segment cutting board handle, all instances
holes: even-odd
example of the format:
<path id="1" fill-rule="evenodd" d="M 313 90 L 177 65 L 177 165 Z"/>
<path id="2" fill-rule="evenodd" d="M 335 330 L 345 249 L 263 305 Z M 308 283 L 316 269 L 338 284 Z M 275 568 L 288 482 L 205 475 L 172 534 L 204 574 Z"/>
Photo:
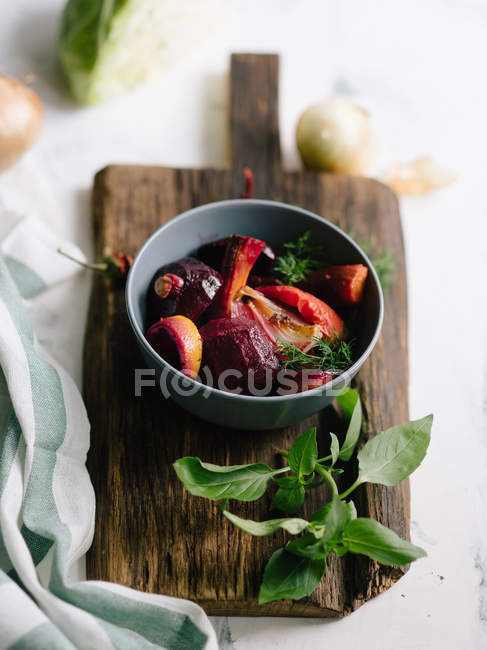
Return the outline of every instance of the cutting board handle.
<path id="1" fill-rule="evenodd" d="M 275 54 L 233 54 L 231 58 L 231 100 L 230 125 L 232 160 L 232 168 L 250 167 L 254 173 L 260 169 L 265 169 L 267 177 L 270 170 L 280 168 L 281 162 L 278 115 L 278 79 L 279 57 Z"/>

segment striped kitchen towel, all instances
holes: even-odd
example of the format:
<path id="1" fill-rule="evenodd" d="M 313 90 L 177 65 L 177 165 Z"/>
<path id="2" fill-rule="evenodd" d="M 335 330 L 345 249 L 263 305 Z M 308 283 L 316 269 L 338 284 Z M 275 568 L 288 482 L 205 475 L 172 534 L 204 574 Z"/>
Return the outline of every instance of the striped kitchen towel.
<path id="1" fill-rule="evenodd" d="M 174 598 L 143 593 L 119 585 L 96 581 L 81 581 L 76 578 L 76 566 L 91 544 L 94 526 L 95 497 L 85 463 L 89 442 L 89 425 L 82 399 L 72 379 L 38 343 L 26 309 L 35 297 L 35 309 L 41 309 L 40 294 L 49 287 L 64 280 L 75 272 L 74 265 L 55 252 L 60 243 L 35 217 L 23 217 L 0 207 L 0 648 L 50 650 L 80 648 L 89 650 L 162 648 L 184 650 L 216 650 L 215 634 L 205 614 L 196 604 Z M 71 252 L 80 257 L 81 253 L 71 247 Z"/>

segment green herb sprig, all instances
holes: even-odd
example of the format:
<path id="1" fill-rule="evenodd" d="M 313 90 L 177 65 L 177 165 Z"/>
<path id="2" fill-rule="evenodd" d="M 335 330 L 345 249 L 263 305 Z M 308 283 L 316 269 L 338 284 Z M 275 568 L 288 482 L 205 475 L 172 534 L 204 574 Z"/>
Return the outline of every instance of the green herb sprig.
<path id="1" fill-rule="evenodd" d="M 294 242 L 288 242 L 283 245 L 285 252 L 282 256 L 276 258 L 274 269 L 286 284 L 292 285 L 304 282 L 313 271 L 329 264 L 322 246 L 310 244 L 311 231 L 307 231 Z M 389 288 L 397 265 L 397 261 L 392 251 L 384 247 L 373 247 L 371 240 L 357 239 L 351 230 L 350 236 L 356 240 L 359 245 L 370 259 L 378 275 L 381 284 L 384 291 Z"/>
<path id="2" fill-rule="evenodd" d="M 384 247 L 374 247 L 371 241 L 358 238 L 357 242 L 362 249 L 369 258 L 376 271 L 383 290 L 387 291 L 392 281 L 397 265 L 397 260 L 392 251 Z M 350 237 L 355 238 L 351 232 Z"/>
<path id="3" fill-rule="evenodd" d="M 356 480 L 344 491 L 340 492 L 334 477 L 342 471 L 334 466 L 338 461 L 347 462 L 352 456 L 361 433 L 362 410 L 358 392 L 347 388 L 338 400 L 342 411 L 349 421 L 344 440 L 340 443 L 337 436 L 331 432 L 329 453 L 319 459 L 315 428 L 310 429 L 296 439 L 289 451 L 280 452 L 287 460 L 288 465 L 274 470 L 264 463 L 226 467 L 213 465 L 192 457 L 181 458 L 173 464 L 177 475 L 191 494 L 214 500 L 222 500 L 223 515 L 237 527 L 250 534 L 257 536 L 270 535 L 282 529 L 294 537 L 272 555 L 265 567 L 259 594 L 259 604 L 282 599 L 299 599 L 311 594 L 320 582 L 324 574 L 328 555 L 362 554 L 385 565 L 403 565 L 426 555 L 423 549 L 401 538 L 394 532 L 373 519 L 357 516 L 353 501 L 347 499 L 356 488 L 366 482 L 387 485 L 397 485 L 415 470 L 424 459 L 429 444 L 433 416 L 429 415 L 421 419 L 390 428 L 366 442 L 357 454 L 358 472 Z M 288 514 L 294 514 L 304 503 L 306 492 L 323 483 L 330 487 L 331 499 L 307 519 L 295 516 L 278 518 L 258 522 L 241 518 L 227 510 L 227 499 L 254 501 L 264 494 L 271 480 L 279 485 L 272 506 Z"/>
<path id="4" fill-rule="evenodd" d="M 316 369 L 324 371 L 342 371 L 350 367 L 353 363 L 352 352 L 353 340 L 349 341 L 340 340 L 332 338 L 328 339 L 318 337 L 314 339 L 316 346 L 309 352 L 304 352 L 295 345 L 282 341 L 277 341 L 276 346 L 276 350 L 282 361 L 282 365 L 284 369 L 290 369 L 298 371 L 309 369 Z"/>
<path id="5" fill-rule="evenodd" d="M 397 261 L 392 252 L 385 248 L 380 248 L 377 253 L 373 254 L 371 252 L 371 244 L 363 241 L 359 244 L 370 259 L 376 271 L 383 290 L 387 291 L 390 286 L 397 265 Z"/>
<path id="6" fill-rule="evenodd" d="M 310 243 L 311 231 L 306 231 L 294 242 L 288 242 L 283 245 L 285 251 L 283 255 L 276 257 L 274 269 L 288 285 L 293 285 L 305 280 L 312 271 L 326 264 L 326 258 L 323 246 Z"/>

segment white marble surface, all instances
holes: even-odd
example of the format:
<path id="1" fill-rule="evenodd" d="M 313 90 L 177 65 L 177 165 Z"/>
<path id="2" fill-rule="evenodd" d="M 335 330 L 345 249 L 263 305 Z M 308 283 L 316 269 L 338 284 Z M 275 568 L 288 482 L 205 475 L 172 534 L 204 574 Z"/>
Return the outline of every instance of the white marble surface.
<path id="1" fill-rule="evenodd" d="M 371 111 L 381 146 L 374 174 L 390 163 L 427 153 L 458 174 L 458 183 L 430 196 L 401 200 L 409 273 L 411 386 L 410 407 L 412 418 L 434 411 L 436 419 L 428 458 L 412 479 L 412 539 L 427 549 L 429 558 L 417 562 L 398 585 L 343 621 L 285 619 L 214 619 L 224 649 L 242 650 L 342 647 L 368 650 L 478 650 L 487 647 L 487 372 L 487 289 L 486 115 L 487 3 L 481 0 L 450 0 L 379 2 L 304 0 L 230 1 L 231 19 L 224 26 L 217 20 L 210 44 L 188 54 L 186 59 L 145 87 L 111 103 L 91 108 L 79 108 L 66 96 L 56 64 L 55 39 L 61 0 L 8 0 L 0 5 L 0 67 L 12 75 L 36 74 L 35 87 L 45 102 L 46 124 L 39 144 L 23 163 L 0 179 L 3 189 L 28 188 L 21 197 L 61 233 L 73 239 L 90 257 L 92 250 L 88 200 L 93 174 L 109 162 L 161 163 L 167 165 L 224 165 L 226 153 L 226 78 L 230 51 L 276 51 L 282 55 L 281 101 L 281 134 L 286 167 L 299 165 L 293 142 L 295 119 L 308 104 L 334 92 L 344 92 Z M 52 292 L 49 312 L 40 325 L 42 338 L 79 381 L 89 279 L 81 274 L 72 285 Z"/>

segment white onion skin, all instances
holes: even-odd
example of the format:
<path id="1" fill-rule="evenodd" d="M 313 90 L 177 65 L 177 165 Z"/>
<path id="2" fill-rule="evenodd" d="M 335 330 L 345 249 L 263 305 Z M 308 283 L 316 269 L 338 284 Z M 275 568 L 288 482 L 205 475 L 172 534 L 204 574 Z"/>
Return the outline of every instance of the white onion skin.
<path id="1" fill-rule="evenodd" d="M 368 115 L 364 110 L 343 98 L 331 98 L 319 104 L 310 107 L 304 111 L 299 120 L 296 131 L 296 141 L 303 163 L 307 168 L 359 175 L 363 174 L 372 161 L 375 150 L 375 140 Z"/>
<path id="2" fill-rule="evenodd" d="M 37 139 L 43 122 L 43 109 L 41 100 L 31 89 L 24 84 L 0 73 L 0 171 L 5 170 L 16 162 L 34 143 Z"/>

